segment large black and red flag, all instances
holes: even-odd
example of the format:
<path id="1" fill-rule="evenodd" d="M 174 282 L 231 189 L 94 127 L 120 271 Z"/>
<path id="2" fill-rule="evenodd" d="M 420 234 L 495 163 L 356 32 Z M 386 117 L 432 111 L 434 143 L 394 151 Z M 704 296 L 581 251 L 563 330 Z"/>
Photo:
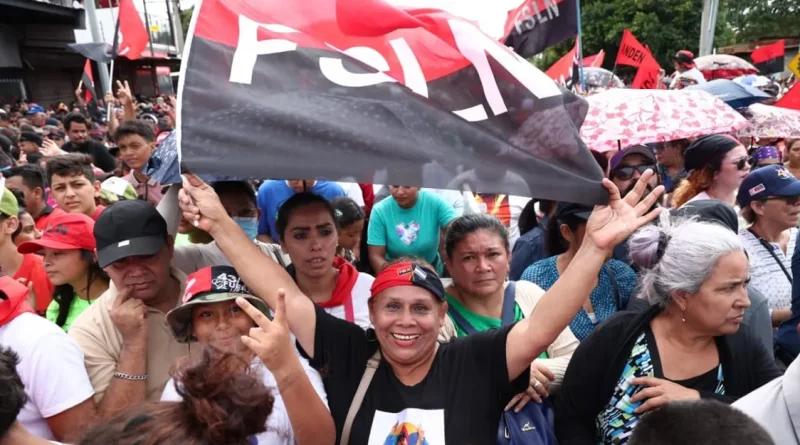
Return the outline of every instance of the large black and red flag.
<path id="1" fill-rule="evenodd" d="M 780 40 L 769 45 L 758 48 L 751 53 L 751 60 L 757 69 L 758 69 L 760 74 L 769 74 L 782 72 L 785 67 L 785 63 L 784 59 L 785 53 L 785 40 Z"/>
<path id="2" fill-rule="evenodd" d="M 506 45 L 511 47 L 523 57 L 529 58 L 577 34 L 577 15 L 576 0 L 524 0 L 523 4 L 517 9 L 511 18 L 513 26 L 506 40 Z"/>
<path id="3" fill-rule="evenodd" d="M 92 69 L 91 60 L 87 59 L 84 68 L 81 79 L 82 84 L 84 89 L 84 103 L 89 104 L 97 95 L 95 89 Z"/>
<path id="4" fill-rule="evenodd" d="M 280 3 L 251 0 L 203 0 L 195 9 L 181 75 L 178 133 L 182 168 L 200 174 L 247 178 L 324 178 L 336 180 L 349 175 L 362 183 L 399 184 L 443 188 L 458 175 L 461 183 L 484 184 L 478 192 L 515 194 L 591 204 L 606 201 L 607 195 L 600 183 L 603 173 L 579 137 L 578 130 L 589 108 L 583 99 L 560 88 L 542 72 L 478 28 L 473 22 L 436 8 L 406 9 L 378 0 L 312 0 Z M 428 6 L 445 0 L 428 0 Z"/>

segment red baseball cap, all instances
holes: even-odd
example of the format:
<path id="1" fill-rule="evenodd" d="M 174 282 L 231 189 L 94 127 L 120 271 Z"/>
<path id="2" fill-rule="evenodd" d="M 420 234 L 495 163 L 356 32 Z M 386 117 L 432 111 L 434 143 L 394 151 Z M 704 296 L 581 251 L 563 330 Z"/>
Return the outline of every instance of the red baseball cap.
<path id="1" fill-rule="evenodd" d="M 18 247 L 18 252 L 24 254 L 37 252 L 45 248 L 49 248 L 59 250 L 75 250 L 80 249 L 94 251 L 96 246 L 93 232 L 95 223 L 93 219 L 81 213 L 66 213 L 51 218 L 40 239 L 21 243 Z"/>

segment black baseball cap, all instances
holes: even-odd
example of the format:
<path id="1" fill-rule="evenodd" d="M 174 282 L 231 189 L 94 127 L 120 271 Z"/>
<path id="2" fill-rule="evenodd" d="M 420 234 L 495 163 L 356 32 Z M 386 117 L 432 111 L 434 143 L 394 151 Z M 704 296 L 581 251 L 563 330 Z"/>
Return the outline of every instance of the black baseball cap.
<path id="1" fill-rule="evenodd" d="M 593 207 L 582 204 L 574 203 L 558 202 L 555 215 L 556 220 L 560 221 L 567 217 L 576 217 L 587 222 L 593 210 Z"/>
<path id="2" fill-rule="evenodd" d="M 136 256 L 153 256 L 164 246 L 168 233 L 166 221 L 149 202 L 138 200 L 126 200 L 115 203 L 104 210 L 97 219 L 94 228 L 94 234 L 96 241 L 98 263 L 102 269 L 119 260 Z"/>
<path id="3" fill-rule="evenodd" d="M 19 142 L 23 142 L 23 141 L 36 143 L 35 144 L 40 147 L 43 145 L 43 140 L 41 136 L 34 132 L 21 132 L 21 133 L 18 139 Z"/>

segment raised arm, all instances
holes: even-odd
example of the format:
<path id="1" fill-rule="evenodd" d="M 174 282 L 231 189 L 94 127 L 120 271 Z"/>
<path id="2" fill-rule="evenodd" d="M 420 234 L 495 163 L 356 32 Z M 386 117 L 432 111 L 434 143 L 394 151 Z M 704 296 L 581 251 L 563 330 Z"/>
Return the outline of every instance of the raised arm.
<path id="1" fill-rule="evenodd" d="M 648 211 L 665 189 L 661 185 L 642 200 L 647 182 L 654 172 L 648 171 L 641 176 L 634 189 L 623 199 L 615 185 L 609 179 L 603 179 L 603 184 L 609 191 L 609 204 L 605 206 L 596 206 L 586 226 L 586 233 L 580 248 L 567 268 L 552 287 L 544 295 L 531 314 L 515 326 L 508 335 L 507 346 L 507 364 L 510 379 L 514 379 L 522 373 L 540 353 L 546 349 L 572 320 L 594 288 L 599 271 L 615 246 L 624 240 L 637 229 L 653 220 L 661 210 Z"/>
<path id="2" fill-rule="evenodd" d="M 303 294 L 286 271 L 257 247 L 227 214 L 214 190 L 195 175 L 186 175 L 179 196 L 180 206 L 185 219 L 210 234 L 253 293 L 262 299 L 274 310 L 277 303 L 277 294 L 279 289 L 284 289 L 286 293 L 287 318 L 290 329 L 308 356 L 313 358 L 316 317 L 313 302 Z"/>

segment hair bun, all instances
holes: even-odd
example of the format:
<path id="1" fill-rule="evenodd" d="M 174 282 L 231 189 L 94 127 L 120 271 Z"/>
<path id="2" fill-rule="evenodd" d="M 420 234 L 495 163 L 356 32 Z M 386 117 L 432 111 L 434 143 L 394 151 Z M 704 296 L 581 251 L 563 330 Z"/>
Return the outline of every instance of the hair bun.
<path id="1" fill-rule="evenodd" d="M 663 256 L 668 243 L 669 237 L 663 225 L 649 224 L 636 232 L 632 235 L 629 241 L 629 251 L 631 260 L 641 269 L 651 269 L 655 267 Z M 662 216 L 668 213 L 663 211 Z"/>

